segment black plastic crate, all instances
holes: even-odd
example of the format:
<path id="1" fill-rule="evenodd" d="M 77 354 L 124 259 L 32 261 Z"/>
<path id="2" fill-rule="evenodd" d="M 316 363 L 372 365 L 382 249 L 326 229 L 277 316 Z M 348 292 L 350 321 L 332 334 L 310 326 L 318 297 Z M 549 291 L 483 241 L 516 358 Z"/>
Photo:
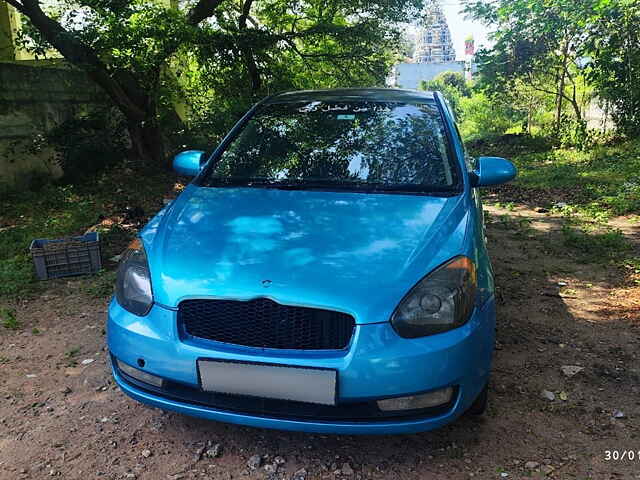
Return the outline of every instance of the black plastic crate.
<path id="1" fill-rule="evenodd" d="M 30 248 L 37 275 L 40 280 L 86 274 L 96 273 L 101 267 L 100 241 L 98 232 L 92 232 L 82 236 L 57 239 L 36 239 L 32 241 Z"/>

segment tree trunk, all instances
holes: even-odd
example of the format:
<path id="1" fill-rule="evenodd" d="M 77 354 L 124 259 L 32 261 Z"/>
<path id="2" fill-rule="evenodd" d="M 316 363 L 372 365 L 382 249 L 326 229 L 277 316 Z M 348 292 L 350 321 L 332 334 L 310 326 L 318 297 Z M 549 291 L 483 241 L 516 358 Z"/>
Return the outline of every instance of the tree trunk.
<path id="1" fill-rule="evenodd" d="M 251 50 L 249 47 L 243 46 L 241 48 L 247 70 L 250 79 L 251 85 L 251 91 L 254 96 L 257 93 L 261 87 L 261 80 L 259 71 Z"/>
<path id="2" fill-rule="evenodd" d="M 565 75 L 564 70 L 561 74 L 558 87 L 558 92 L 556 96 L 556 101 L 555 124 L 555 133 L 558 134 L 560 130 L 560 126 L 562 110 L 563 97 L 562 92 L 564 91 L 565 83 Z"/>
<path id="3" fill-rule="evenodd" d="M 569 40 L 566 38 L 562 50 L 562 61 L 561 70 L 557 93 L 556 100 L 555 129 L 555 133 L 558 134 L 560 130 L 560 125 L 562 110 L 562 105 L 564 94 L 566 76 L 566 72 L 568 56 Z"/>
<path id="4" fill-rule="evenodd" d="M 164 144 L 164 139 L 159 125 L 151 120 L 139 122 L 134 120 L 128 120 L 128 129 L 132 144 L 132 148 L 135 153 L 145 165 L 161 165 L 166 162 Z"/>
<path id="5" fill-rule="evenodd" d="M 261 79 L 259 70 L 254 57 L 253 52 L 250 46 L 246 44 L 244 39 L 241 39 L 241 43 L 240 47 L 244 61 L 251 83 L 251 91 L 254 96 L 261 87 Z M 245 0 L 242 7 L 242 13 L 238 21 L 238 26 L 240 31 L 246 31 L 247 24 L 247 20 L 249 16 L 253 0 Z"/>
<path id="6" fill-rule="evenodd" d="M 583 122 L 582 114 L 582 110 L 577 100 L 576 101 L 575 98 L 569 102 L 574 110 L 574 112 L 576 116 L 576 120 L 579 122 Z"/>

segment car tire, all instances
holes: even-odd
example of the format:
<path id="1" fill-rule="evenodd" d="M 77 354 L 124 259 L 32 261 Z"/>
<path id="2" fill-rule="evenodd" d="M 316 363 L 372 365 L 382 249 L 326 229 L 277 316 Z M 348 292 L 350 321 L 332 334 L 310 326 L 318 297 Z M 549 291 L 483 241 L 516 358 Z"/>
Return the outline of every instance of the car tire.
<path id="1" fill-rule="evenodd" d="M 486 410 L 488 403 L 488 382 L 474 401 L 467 411 L 467 414 L 471 415 L 476 416 L 482 415 Z"/>

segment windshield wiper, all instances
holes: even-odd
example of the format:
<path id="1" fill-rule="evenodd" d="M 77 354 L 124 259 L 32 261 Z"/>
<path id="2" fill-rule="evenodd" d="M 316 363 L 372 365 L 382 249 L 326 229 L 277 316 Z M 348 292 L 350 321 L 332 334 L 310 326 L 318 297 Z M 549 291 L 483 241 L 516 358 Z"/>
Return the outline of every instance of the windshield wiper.
<path id="1" fill-rule="evenodd" d="M 413 184 L 390 184 L 363 182 L 354 181 L 352 182 L 314 181 L 292 184 L 291 189 L 326 189 L 338 191 L 346 191 L 364 193 L 378 193 L 407 194 L 449 196 L 456 195 L 461 193 L 460 188 L 446 186 Z"/>
<path id="2" fill-rule="evenodd" d="M 206 183 L 209 187 L 233 187 L 264 188 L 286 190 L 317 190 L 362 193 L 379 193 L 425 195 L 436 196 L 453 196 L 461 193 L 459 189 L 453 187 L 433 185 L 405 184 L 395 184 L 387 185 L 379 183 L 359 182 L 355 181 L 339 182 L 327 180 L 299 181 L 284 181 L 265 178 L 245 178 L 215 178 Z"/>
<path id="3" fill-rule="evenodd" d="M 207 186 L 214 187 L 238 187 L 261 188 L 269 188 L 287 190 L 332 189 L 350 189 L 357 185 L 362 186 L 368 185 L 364 182 L 347 182 L 319 181 L 301 181 L 279 180 L 274 180 L 266 178 L 248 178 L 215 178 L 211 179 L 207 182 Z"/>

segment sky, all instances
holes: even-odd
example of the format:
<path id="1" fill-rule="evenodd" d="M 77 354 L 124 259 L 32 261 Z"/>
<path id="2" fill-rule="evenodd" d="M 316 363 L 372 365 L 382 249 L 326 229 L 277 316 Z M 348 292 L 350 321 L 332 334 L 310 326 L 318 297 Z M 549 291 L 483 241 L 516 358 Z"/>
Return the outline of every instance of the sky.
<path id="1" fill-rule="evenodd" d="M 474 37 L 476 51 L 480 45 L 486 45 L 489 43 L 487 37 L 488 31 L 485 26 L 480 23 L 465 19 L 465 15 L 461 13 L 462 7 L 459 0 L 441 0 L 441 5 L 446 17 L 451 33 L 458 61 L 464 59 L 464 42 L 466 37 L 470 34 Z"/>

